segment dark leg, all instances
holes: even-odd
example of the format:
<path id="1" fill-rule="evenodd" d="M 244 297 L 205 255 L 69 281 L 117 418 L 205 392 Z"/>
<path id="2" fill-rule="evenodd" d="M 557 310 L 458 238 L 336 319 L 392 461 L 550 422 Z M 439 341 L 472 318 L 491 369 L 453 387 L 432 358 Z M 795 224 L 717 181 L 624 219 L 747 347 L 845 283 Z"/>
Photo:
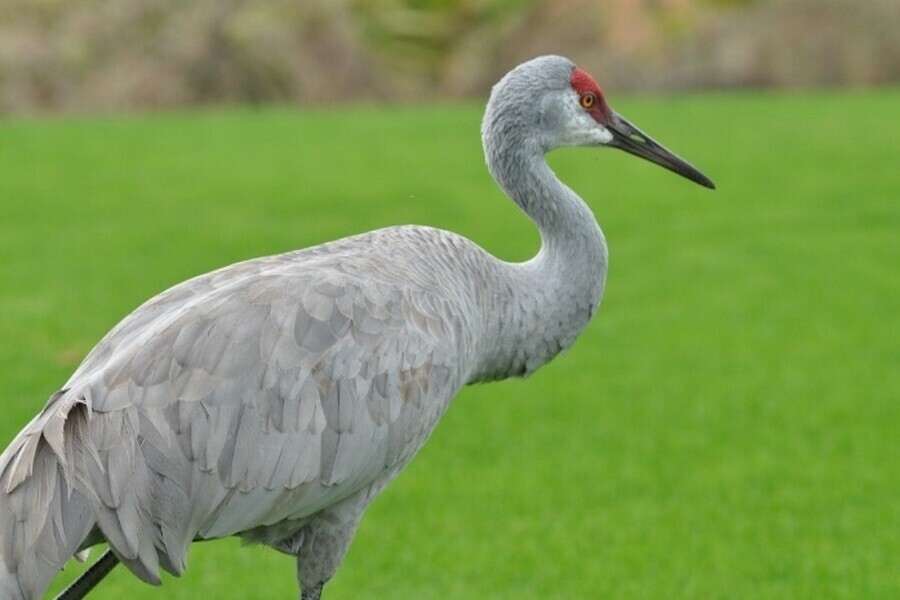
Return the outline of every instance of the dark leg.
<path id="1" fill-rule="evenodd" d="M 55 600 L 74 600 L 82 598 L 102 580 L 119 562 L 117 558 L 110 550 L 106 550 L 104 554 L 84 573 L 58 596 Z"/>

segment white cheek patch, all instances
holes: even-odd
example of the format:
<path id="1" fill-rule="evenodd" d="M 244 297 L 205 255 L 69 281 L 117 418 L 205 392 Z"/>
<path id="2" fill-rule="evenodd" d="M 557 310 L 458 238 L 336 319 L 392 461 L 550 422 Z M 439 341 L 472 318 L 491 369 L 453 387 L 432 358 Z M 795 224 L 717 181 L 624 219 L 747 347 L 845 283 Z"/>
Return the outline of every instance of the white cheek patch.
<path id="1" fill-rule="evenodd" d="M 563 115 L 561 121 L 562 128 L 558 141 L 559 146 L 589 146 L 604 145 L 610 143 L 613 137 L 607 128 L 599 123 L 580 106 L 578 95 L 573 91 L 562 104 Z"/>
<path id="2" fill-rule="evenodd" d="M 613 135 L 607 128 L 592 119 L 591 120 L 595 125 L 592 132 L 596 137 L 596 143 L 605 145 L 610 143 L 613 139 Z"/>

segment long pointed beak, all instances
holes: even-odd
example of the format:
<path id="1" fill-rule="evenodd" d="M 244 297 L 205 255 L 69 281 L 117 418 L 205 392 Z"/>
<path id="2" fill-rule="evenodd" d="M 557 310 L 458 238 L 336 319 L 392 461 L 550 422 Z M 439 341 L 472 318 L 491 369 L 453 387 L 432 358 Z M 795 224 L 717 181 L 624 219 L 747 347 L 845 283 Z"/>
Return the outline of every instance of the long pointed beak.
<path id="1" fill-rule="evenodd" d="M 609 145 L 652 162 L 710 189 L 715 189 L 715 184 L 701 172 L 687 162 L 665 148 L 622 117 L 613 111 L 606 127 L 613 135 L 613 140 Z"/>

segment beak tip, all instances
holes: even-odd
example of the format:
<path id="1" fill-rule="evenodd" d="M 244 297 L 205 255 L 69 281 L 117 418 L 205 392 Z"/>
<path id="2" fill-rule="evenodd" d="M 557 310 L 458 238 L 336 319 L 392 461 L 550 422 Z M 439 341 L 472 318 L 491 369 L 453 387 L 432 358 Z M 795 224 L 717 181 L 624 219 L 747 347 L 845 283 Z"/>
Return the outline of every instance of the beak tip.
<path id="1" fill-rule="evenodd" d="M 708 189 L 715 190 L 716 186 L 714 182 L 700 171 L 688 165 L 687 171 L 678 171 L 674 169 L 670 169 L 683 176 L 691 181 Z"/>
<path id="2" fill-rule="evenodd" d="M 622 117 L 614 113 L 614 122 L 608 126 L 613 138 L 608 145 L 649 161 L 680 175 L 706 188 L 715 190 L 716 186 L 711 180 L 697 169 L 656 142 Z"/>
<path id="3" fill-rule="evenodd" d="M 680 174 L 701 186 L 713 190 L 717 189 L 715 183 L 707 176 L 698 170 L 688 165 L 688 169 L 687 172 L 681 172 Z"/>

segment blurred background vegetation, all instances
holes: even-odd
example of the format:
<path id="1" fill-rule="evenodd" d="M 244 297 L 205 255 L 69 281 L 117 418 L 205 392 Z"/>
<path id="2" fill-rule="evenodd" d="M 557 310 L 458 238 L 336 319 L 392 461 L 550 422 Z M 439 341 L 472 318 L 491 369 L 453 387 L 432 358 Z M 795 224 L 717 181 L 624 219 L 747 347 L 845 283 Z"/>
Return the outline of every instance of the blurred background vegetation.
<path id="1" fill-rule="evenodd" d="M 237 103 L 291 103 L 324 104 L 338 101 L 405 100 L 483 96 L 491 84 L 514 64 L 538 54 L 559 52 L 589 66 L 607 88 L 622 91 L 749 87 L 864 86 L 900 82 L 900 1 L 891 0 L 194 0 L 4 0 L 0 5 L 0 112 L 15 113 L 54 110 L 95 111 Z"/>

